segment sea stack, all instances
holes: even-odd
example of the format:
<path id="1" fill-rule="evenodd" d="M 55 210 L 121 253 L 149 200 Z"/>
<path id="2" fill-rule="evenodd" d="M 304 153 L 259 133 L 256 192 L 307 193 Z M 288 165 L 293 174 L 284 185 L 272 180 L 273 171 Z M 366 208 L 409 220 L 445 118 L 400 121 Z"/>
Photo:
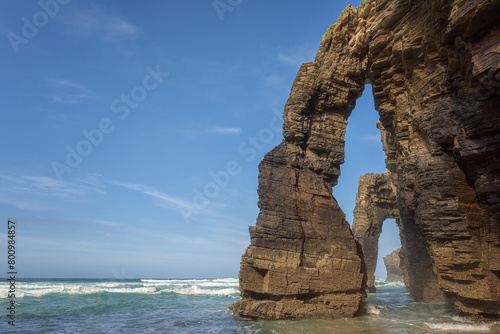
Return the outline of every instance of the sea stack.
<path id="1" fill-rule="evenodd" d="M 400 221 L 400 234 L 413 298 L 429 301 L 435 288 L 457 310 L 479 320 L 500 319 L 500 15 L 500 0 L 366 0 L 360 8 L 348 7 L 323 38 L 314 62 L 302 64 L 284 109 L 283 142 L 266 155 L 259 168 L 259 214 L 256 225 L 250 228 L 251 243 L 241 260 L 240 281 L 241 300 L 230 307 L 239 316 L 268 319 L 303 318 L 333 318 L 354 316 L 365 296 L 366 268 L 363 253 L 332 193 L 344 161 L 344 136 L 348 118 L 367 83 L 371 84 L 390 178 L 394 190 Z M 433 275 L 422 277 L 422 270 L 429 270 Z"/>
<path id="2" fill-rule="evenodd" d="M 400 261 L 400 249 L 397 249 L 383 258 L 384 264 L 386 268 L 387 273 L 386 282 L 404 282 L 403 272 Z"/>

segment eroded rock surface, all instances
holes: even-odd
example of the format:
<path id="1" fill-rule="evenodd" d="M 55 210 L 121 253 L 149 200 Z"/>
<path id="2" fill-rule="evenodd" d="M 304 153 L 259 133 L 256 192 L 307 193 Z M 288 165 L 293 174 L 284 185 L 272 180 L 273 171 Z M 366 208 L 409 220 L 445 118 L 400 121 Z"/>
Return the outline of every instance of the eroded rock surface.
<path id="1" fill-rule="evenodd" d="M 231 307 L 235 314 L 260 318 L 337 317 L 354 315 L 364 295 L 365 274 L 362 255 L 342 212 L 331 195 L 331 186 L 335 186 L 344 158 L 344 135 L 348 117 L 367 82 L 372 84 L 375 105 L 379 115 L 387 168 L 391 173 L 401 220 L 401 236 L 410 285 L 422 287 L 421 299 L 425 300 L 437 285 L 456 309 L 479 319 L 500 318 L 500 38 L 500 0 L 369 0 L 362 8 L 348 7 L 332 31 L 324 36 L 314 63 L 303 64 L 294 83 L 284 114 L 283 143 L 266 155 L 260 166 L 259 185 L 259 215 L 256 226 L 251 229 L 251 244 L 242 258 L 240 277 L 242 300 Z M 438 284 L 418 275 L 428 269 L 434 274 Z"/>
<path id="2" fill-rule="evenodd" d="M 369 173 L 359 177 L 358 184 L 358 191 L 356 197 L 356 205 L 353 214 L 353 224 L 352 226 L 355 239 L 359 242 L 362 248 L 367 269 L 367 292 L 375 292 L 376 289 L 374 285 L 378 254 L 378 243 L 384 221 L 389 218 L 396 218 L 399 226 L 399 210 L 397 204 L 395 190 L 390 177 L 390 173 L 378 174 L 380 173 Z"/>
<path id="3" fill-rule="evenodd" d="M 383 258 L 384 264 L 386 268 L 387 273 L 386 282 L 404 282 L 403 271 L 401 267 L 400 258 L 400 250 L 402 249 L 397 249 Z"/>
<path id="4" fill-rule="evenodd" d="M 240 273 L 240 288 L 243 299 L 230 307 L 237 314 L 250 317 L 269 319 L 298 318 L 310 317 L 319 318 L 351 317 L 357 312 L 360 302 L 365 298 L 364 287 L 365 272 L 361 256 L 361 250 L 353 238 L 350 228 L 343 213 L 332 196 L 331 176 L 317 173 L 304 166 L 306 162 L 302 153 L 296 146 L 284 142 L 266 155 L 259 167 L 259 204 L 260 211 L 256 226 L 250 228 L 251 244 L 242 258 Z"/>

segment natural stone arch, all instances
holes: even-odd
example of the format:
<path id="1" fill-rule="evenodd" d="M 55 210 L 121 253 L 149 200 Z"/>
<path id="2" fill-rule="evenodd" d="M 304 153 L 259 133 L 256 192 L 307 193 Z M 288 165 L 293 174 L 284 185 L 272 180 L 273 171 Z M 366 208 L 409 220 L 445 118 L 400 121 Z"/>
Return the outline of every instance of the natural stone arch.
<path id="1" fill-rule="evenodd" d="M 344 158 L 344 136 L 347 119 L 366 82 L 372 83 L 375 105 L 380 117 L 386 164 L 395 188 L 401 223 L 402 243 L 413 250 L 407 255 L 409 274 L 430 263 L 415 256 L 415 248 L 428 254 L 440 288 L 456 310 L 484 318 L 500 318 L 500 199 L 497 192 L 500 179 L 500 117 L 499 113 L 500 29 L 498 16 L 489 14 L 500 12 L 500 0 L 421 0 L 369 0 L 363 8 L 348 7 L 332 31 L 324 36 L 314 63 L 302 64 L 284 111 L 283 142 L 266 155 L 259 167 L 259 213 L 256 226 L 250 229 L 251 244 L 242 258 L 240 273 L 241 301 L 231 306 L 235 314 L 262 318 L 341 317 L 354 315 L 365 295 L 366 271 L 362 254 L 341 211 L 332 195 L 331 188 L 336 184 Z"/>
<path id="2" fill-rule="evenodd" d="M 381 234 L 384 221 L 390 218 L 396 219 L 396 224 L 400 232 L 400 237 L 403 250 L 401 254 L 402 261 L 405 265 L 406 283 L 411 296 L 417 301 L 434 302 L 444 302 L 444 297 L 439 288 L 438 281 L 432 267 L 431 259 L 418 234 L 415 230 L 410 230 L 408 226 L 403 228 L 400 217 L 396 194 L 396 189 L 392 183 L 390 172 L 385 173 L 370 173 L 360 176 L 358 182 L 358 191 L 356 197 L 356 204 L 353 214 L 353 233 L 355 238 L 361 245 L 367 270 L 367 292 L 373 292 L 377 291 L 374 285 L 378 254 L 378 242 Z M 405 263 L 409 263 L 408 268 Z"/>
<path id="3" fill-rule="evenodd" d="M 374 285 L 375 279 L 375 272 L 377 264 L 378 252 L 378 243 L 384 221 L 389 218 L 397 219 L 396 223 L 399 227 L 399 210 L 397 206 L 396 195 L 390 177 L 390 173 L 370 173 L 359 176 L 358 185 L 358 191 L 356 197 L 356 205 L 353 214 L 353 221 L 352 228 L 354 237 L 361 245 L 367 270 L 367 292 L 373 292 L 377 291 Z"/>

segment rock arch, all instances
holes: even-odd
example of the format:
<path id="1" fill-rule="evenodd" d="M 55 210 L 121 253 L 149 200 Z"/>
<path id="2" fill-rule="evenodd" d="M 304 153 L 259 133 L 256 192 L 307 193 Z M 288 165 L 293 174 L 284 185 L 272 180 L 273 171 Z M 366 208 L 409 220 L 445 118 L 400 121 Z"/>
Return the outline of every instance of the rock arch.
<path id="1" fill-rule="evenodd" d="M 314 63 L 302 64 L 284 110 L 283 142 L 267 154 L 259 166 L 259 214 L 256 225 L 250 228 L 251 244 L 242 257 L 240 273 L 241 300 L 230 307 L 234 313 L 243 316 L 272 319 L 309 317 L 326 318 L 354 316 L 365 296 L 366 268 L 359 245 L 354 238 L 344 215 L 332 195 L 331 187 L 336 184 L 344 158 L 344 137 L 347 120 L 367 81 L 372 83 L 376 109 L 379 113 L 386 161 L 396 193 L 404 244 L 421 247 L 428 254 L 441 291 L 456 309 L 479 318 L 500 318 L 500 198 L 498 194 L 500 179 L 500 64 L 500 28 L 498 16 L 490 14 L 500 12 L 500 0 L 369 0 L 362 8 L 347 7 L 333 30 L 324 35 Z M 413 251 L 407 255 L 410 272 L 422 264 Z"/>
<path id="2" fill-rule="evenodd" d="M 390 177 L 389 173 L 371 173 L 359 176 L 358 185 L 358 191 L 356 197 L 356 205 L 354 211 L 352 228 L 354 237 L 361 245 L 367 270 L 367 292 L 376 292 L 374 284 L 378 253 L 378 243 L 384 221 L 389 218 L 393 218 L 397 220 L 396 224 L 400 226 L 399 217 L 399 210 L 397 206 L 396 195 Z"/>
<path id="3" fill-rule="evenodd" d="M 369 173 L 359 177 L 357 193 L 352 226 L 354 238 L 360 243 L 362 249 L 367 271 L 367 292 L 376 292 L 374 284 L 378 253 L 378 243 L 384 221 L 389 218 L 394 218 L 399 229 L 402 248 L 401 256 L 405 265 L 407 276 L 405 280 L 410 295 L 417 301 L 428 302 L 441 302 L 446 300 L 439 288 L 438 281 L 432 267 L 431 259 L 417 231 L 402 225 L 397 200 L 396 190 L 391 180 L 391 173 Z"/>

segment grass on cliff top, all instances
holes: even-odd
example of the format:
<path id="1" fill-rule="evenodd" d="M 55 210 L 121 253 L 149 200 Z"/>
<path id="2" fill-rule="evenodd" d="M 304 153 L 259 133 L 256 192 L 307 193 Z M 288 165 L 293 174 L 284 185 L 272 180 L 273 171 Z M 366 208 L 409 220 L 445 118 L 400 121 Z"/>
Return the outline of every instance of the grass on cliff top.
<path id="1" fill-rule="evenodd" d="M 329 32 L 333 30 L 335 28 L 336 24 L 331 24 L 328 28 L 326 32 L 325 31 L 325 35 Z"/>
<path id="2" fill-rule="evenodd" d="M 325 33 L 325 35 L 329 32 L 333 30 L 335 28 L 336 24 L 337 23 L 330 25 Z M 363 0 L 358 8 L 361 8 L 366 5 L 366 4 L 368 0 Z M 341 16 L 340 14 L 339 18 L 346 12 L 347 8 L 346 8 L 341 11 Z M 337 20 L 338 22 L 338 19 Z"/>

